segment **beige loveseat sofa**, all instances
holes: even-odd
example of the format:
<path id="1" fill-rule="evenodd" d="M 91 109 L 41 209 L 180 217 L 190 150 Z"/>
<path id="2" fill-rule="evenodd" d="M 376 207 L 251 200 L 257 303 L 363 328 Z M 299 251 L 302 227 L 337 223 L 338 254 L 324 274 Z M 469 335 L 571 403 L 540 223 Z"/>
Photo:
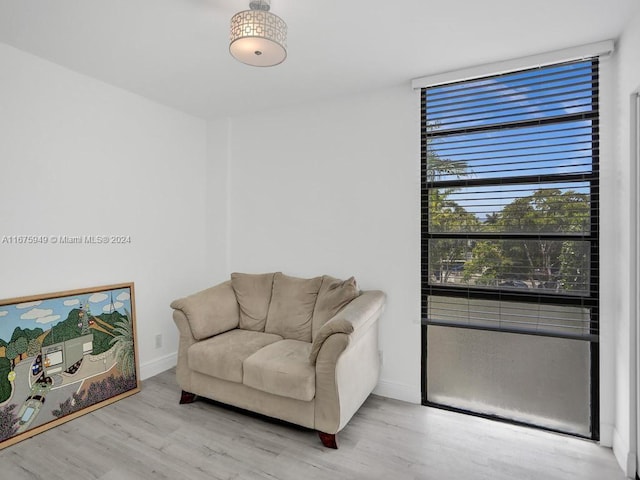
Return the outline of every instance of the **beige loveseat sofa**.
<path id="1" fill-rule="evenodd" d="M 231 280 L 171 303 L 174 320 L 180 332 L 176 380 L 183 391 L 180 403 L 191 403 L 197 395 L 317 430 L 324 445 L 337 449 L 336 434 L 344 427 L 375 387 L 379 374 L 378 333 L 377 321 L 385 305 L 385 295 L 379 291 L 359 291 L 353 278 L 343 281 L 327 276 L 305 279 L 290 277 L 279 272 L 264 274 L 231 274 Z"/>

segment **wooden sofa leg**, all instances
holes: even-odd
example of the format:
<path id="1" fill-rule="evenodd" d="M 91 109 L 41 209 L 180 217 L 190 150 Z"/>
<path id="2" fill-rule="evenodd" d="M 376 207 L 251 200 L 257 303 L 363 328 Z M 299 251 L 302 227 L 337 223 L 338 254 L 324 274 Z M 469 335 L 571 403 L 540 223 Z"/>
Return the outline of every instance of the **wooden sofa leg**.
<path id="1" fill-rule="evenodd" d="M 193 403 L 196 399 L 197 395 L 189 392 L 183 391 L 182 391 L 180 400 L 179 404 L 186 404 Z"/>
<path id="2" fill-rule="evenodd" d="M 337 435 L 338 434 L 329 434 L 321 432 L 318 431 L 318 434 L 321 441 L 324 446 L 328 448 L 336 449 L 338 448 Z"/>

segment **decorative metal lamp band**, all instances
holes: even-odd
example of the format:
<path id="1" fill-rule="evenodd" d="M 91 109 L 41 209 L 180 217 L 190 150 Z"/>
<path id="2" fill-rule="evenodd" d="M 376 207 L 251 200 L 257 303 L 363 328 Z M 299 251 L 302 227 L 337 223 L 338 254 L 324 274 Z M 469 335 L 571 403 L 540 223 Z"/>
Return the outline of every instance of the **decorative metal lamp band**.
<path id="1" fill-rule="evenodd" d="M 229 50 L 233 57 L 246 64 L 256 66 L 272 66 L 282 63 L 287 55 L 286 49 L 287 25 L 280 17 L 268 11 L 268 4 L 264 5 L 263 2 L 256 5 L 252 1 L 251 10 L 242 11 L 234 15 L 231 20 L 231 29 Z"/>

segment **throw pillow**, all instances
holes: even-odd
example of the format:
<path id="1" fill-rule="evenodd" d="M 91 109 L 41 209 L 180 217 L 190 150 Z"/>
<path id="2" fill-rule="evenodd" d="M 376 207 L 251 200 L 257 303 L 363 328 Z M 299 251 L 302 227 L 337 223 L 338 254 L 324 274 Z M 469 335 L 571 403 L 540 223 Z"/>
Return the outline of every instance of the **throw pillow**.
<path id="1" fill-rule="evenodd" d="M 332 318 L 349 303 L 360 294 L 355 278 L 351 277 L 343 281 L 326 275 L 322 277 L 322 282 L 313 315 L 312 330 L 312 338 L 315 339 L 318 331 L 326 322 Z"/>

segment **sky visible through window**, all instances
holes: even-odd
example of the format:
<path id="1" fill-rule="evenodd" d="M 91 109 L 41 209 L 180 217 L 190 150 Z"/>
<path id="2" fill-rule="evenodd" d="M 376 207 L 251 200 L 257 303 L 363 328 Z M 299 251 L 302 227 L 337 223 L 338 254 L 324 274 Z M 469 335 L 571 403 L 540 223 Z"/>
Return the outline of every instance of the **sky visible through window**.
<path id="1" fill-rule="evenodd" d="M 597 193 L 592 182 L 597 156 L 597 83 L 593 80 L 598 64 L 589 60 L 543 67 L 475 80 L 427 88 L 425 94 L 426 117 L 428 230 L 432 236 L 428 243 L 430 283 L 457 286 L 473 285 L 494 288 L 534 288 L 556 293 L 587 295 L 590 291 L 590 236 L 592 232 L 592 207 L 597 205 Z"/>
<path id="2" fill-rule="evenodd" d="M 592 165 L 592 123 L 590 119 L 577 119 L 557 124 L 544 122 L 555 117 L 592 112 L 592 66 L 590 61 L 586 61 L 449 85 L 430 88 L 427 93 L 428 129 L 433 134 L 428 143 L 430 161 L 428 166 L 430 179 L 438 181 L 460 179 L 507 178 L 555 174 L 591 173 Z M 491 213 L 497 213 L 516 198 L 530 196 L 538 188 L 556 188 L 583 194 L 589 194 L 588 182 L 533 185 L 528 189 L 520 185 L 502 185 L 498 191 L 494 188 L 470 188 L 456 196 L 456 202 L 484 222 Z M 450 169 L 441 169 L 438 160 L 449 163 Z M 524 126 L 511 126 L 516 122 L 526 122 Z M 480 209 L 478 198 L 486 199 Z M 440 136 L 448 131 L 452 134 Z M 500 128 L 490 129 L 499 124 Z"/>

